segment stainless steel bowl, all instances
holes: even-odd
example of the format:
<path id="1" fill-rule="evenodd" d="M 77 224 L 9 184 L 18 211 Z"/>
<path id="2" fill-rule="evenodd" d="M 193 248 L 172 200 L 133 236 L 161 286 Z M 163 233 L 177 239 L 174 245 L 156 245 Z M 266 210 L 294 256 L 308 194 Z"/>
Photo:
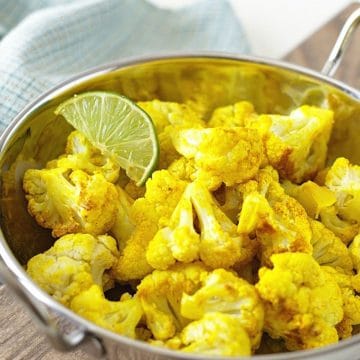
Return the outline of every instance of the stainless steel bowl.
<path id="1" fill-rule="evenodd" d="M 28 277 L 23 268 L 29 258 L 49 248 L 53 242 L 49 231 L 40 228 L 28 214 L 21 184 L 24 171 L 28 168 L 41 166 L 62 152 L 67 134 L 72 130 L 63 119 L 54 115 L 54 109 L 60 102 L 76 93 L 92 90 L 109 90 L 119 92 L 135 100 L 150 100 L 156 98 L 169 101 L 195 101 L 201 99 L 203 106 L 199 109 L 206 117 L 216 107 L 245 99 L 251 101 L 259 112 L 287 113 L 291 109 L 304 103 L 330 107 L 334 110 L 336 122 L 330 144 L 329 161 L 340 155 L 346 156 L 356 163 L 360 163 L 360 149 L 358 145 L 360 130 L 360 92 L 328 76 L 337 66 L 349 35 L 360 18 L 360 9 L 348 20 L 325 67 L 323 74 L 300 67 L 276 61 L 244 56 L 229 55 L 221 53 L 162 56 L 157 58 L 132 59 L 96 69 L 80 75 L 60 85 L 38 98 L 15 118 L 0 138 L 1 219 L 0 244 L 0 277 L 32 313 L 34 319 L 55 347 L 62 351 L 70 351 L 78 347 L 82 347 L 97 358 L 134 360 L 191 359 L 206 359 L 206 356 L 180 353 L 156 347 L 112 333 L 78 316 L 45 293 Z M 360 350 L 360 334 L 337 344 L 316 350 L 270 355 L 257 355 L 255 359 L 356 359 Z"/>

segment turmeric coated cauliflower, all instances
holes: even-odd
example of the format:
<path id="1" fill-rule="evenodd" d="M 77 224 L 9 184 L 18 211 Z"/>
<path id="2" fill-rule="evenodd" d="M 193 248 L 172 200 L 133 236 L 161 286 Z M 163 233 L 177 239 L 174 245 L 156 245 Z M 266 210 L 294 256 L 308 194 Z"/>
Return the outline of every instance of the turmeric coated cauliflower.
<path id="1" fill-rule="evenodd" d="M 347 274 L 352 274 L 353 266 L 353 262 L 349 251 L 345 244 L 333 233 L 324 226 L 321 222 L 310 219 L 310 223 L 312 234 L 311 242 L 313 249 L 313 258 L 321 265 L 326 265 L 334 268 Z"/>
<path id="2" fill-rule="evenodd" d="M 27 264 L 27 272 L 34 281 L 49 294 L 65 305 L 69 305 L 73 297 L 95 284 L 103 287 L 103 279 L 104 271 L 112 268 L 116 263 L 118 252 L 115 239 L 109 236 L 103 235 L 95 237 L 89 234 L 68 234 L 58 239 L 50 249 L 31 258 Z"/>
<path id="3" fill-rule="evenodd" d="M 138 105 L 149 114 L 154 124 L 157 131 L 159 141 L 160 149 L 159 168 L 161 169 L 166 168 L 175 160 L 181 156 L 179 155 L 175 149 L 171 139 L 172 134 L 176 128 L 188 128 L 197 126 L 202 127 L 206 124 L 199 118 L 198 114 L 185 104 L 180 104 L 172 102 L 167 102 L 156 100 L 151 100 L 153 101 L 138 102 Z"/>
<path id="4" fill-rule="evenodd" d="M 294 184 L 286 180 L 282 185 L 284 188 L 287 194 L 293 197 L 303 206 L 307 213 L 310 218 L 314 219 L 318 219 L 322 211 L 335 204 L 336 200 L 335 194 L 330 190 L 323 186 L 320 186 L 314 182 L 308 181 L 300 185 Z"/>
<path id="5" fill-rule="evenodd" d="M 300 183 L 311 178 L 320 170 L 324 167 L 327 153 L 327 144 L 329 140 L 333 123 L 333 111 L 305 105 L 292 111 L 288 116 L 280 115 L 263 115 L 249 119 L 246 125 L 247 127 L 256 129 L 263 135 L 266 154 L 270 164 L 275 167 L 283 178 L 288 179 L 296 183 Z"/>
<path id="6" fill-rule="evenodd" d="M 293 110 L 289 115 L 259 114 L 274 109 L 284 113 L 289 105 L 288 94 L 280 93 L 275 80 L 266 85 L 260 78 L 261 88 L 273 98 L 259 96 L 259 86 L 252 87 L 250 96 L 244 96 L 243 83 L 224 95 L 223 77 L 198 84 L 188 80 L 183 73 L 180 87 L 152 89 L 160 95 L 170 89 L 168 99 L 184 98 L 184 104 L 155 100 L 137 103 L 151 117 L 155 127 L 160 150 L 158 167 L 141 187 L 128 177 L 112 157 L 102 154 L 77 130 L 69 134 L 64 154 L 48 162 L 43 170 L 23 168 L 18 177 L 22 179 L 29 212 L 41 226 L 52 230 L 53 237 L 60 237 L 51 248 L 28 261 L 26 271 L 41 288 L 77 314 L 110 331 L 150 344 L 185 353 L 193 352 L 209 356 L 244 356 L 315 348 L 334 343 L 357 332 L 360 321 L 360 167 L 341 157 L 325 169 L 328 143 L 334 120 L 332 110 L 305 105 Z M 145 99 L 150 96 L 146 91 L 133 97 Z M 8 195 L 9 182 L 4 182 L 3 191 Z M 31 160 L 25 163 L 36 169 L 38 164 Z M 209 95 L 209 88 L 214 95 L 222 94 L 219 100 Z M 48 159 L 52 154 L 46 154 L 35 160 Z M 120 291 L 120 300 L 114 300 Z M 253 99 L 253 103 L 240 99 Z"/>
<path id="7" fill-rule="evenodd" d="M 72 299 L 70 306 L 71 309 L 79 315 L 89 320 L 102 327 L 128 337 L 135 338 L 135 330 L 143 314 L 142 308 L 140 302 L 136 297 L 132 298 L 125 297 L 125 299 L 120 301 L 110 301 L 105 298 L 102 288 L 98 285 L 93 285 L 88 289 L 83 291 Z"/>
<path id="8" fill-rule="evenodd" d="M 120 168 L 116 161 L 110 157 L 102 154 L 100 150 L 96 148 L 87 140 L 83 134 L 78 131 L 73 131 L 68 137 L 65 152 L 66 153 L 58 158 L 47 163 L 47 168 L 64 168 L 74 170 L 82 170 L 91 175 L 99 173 L 103 175 L 107 181 L 114 183 L 117 181 L 120 172 Z"/>
<path id="9" fill-rule="evenodd" d="M 213 312 L 205 314 L 200 320 L 194 321 L 187 325 L 182 331 L 180 336 L 182 344 L 184 345 L 180 350 L 184 352 L 191 352 L 200 353 L 208 355 L 229 356 L 247 356 L 251 355 L 251 345 L 249 337 L 245 330 L 241 327 L 236 319 L 230 315 L 226 314 Z"/>
<path id="10" fill-rule="evenodd" d="M 146 189 L 145 196 L 136 200 L 130 210 L 130 220 L 135 224 L 135 228 L 131 235 L 126 241 L 125 245 L 121 252 L 117 265 L 114 269 L 114 274 L 115 278 L 121 281 L 125 281 L 137 279 L 141 279 L 150 272 L 153 268 L 148 262 L 146 258 L 146 250 L 150 241 L 151 241 L 159 229 L 161 227 L 169 225 L 170 219 L 186 187 L 187 183 L 174 177 L 166 170 L 160 170 L 153 173 L 152 178 L 146 182 Z"/>
<path id="11" fill-rule="evenodd" d="M 207 274 L 206 268 L 200 263 L 195 263 L 191 264 L 177 264 L 171 269 L 164 271 L 155 270 L 154 272 L 143 279 L 138 287 L 137 296 L 140 300 L 144 311 L 147 325 L 156 340 L 165 340 L 170 338 L 183 329 L 190 321 L 181 315 L 180 306 L 182 296 L 184 293 L 191 294 L 195 292 L 199 287 L 201 283 L 201 279 Z"/>
<path id="12" fill-rule="evenodd" d="M 149 243 L 146 254 L 147 260 L 150 265 L 157 269 L 165 270 L 166 269 L 177 261 L 188 263 L 198 259 L 199 258 L 200 242 L 200 237 L 194 227 L 194 217 L 193 206 L 191 200 L 191 185 L 188 186 L 171 216 L 169 226 L 160 229 Z"/>
<path id="13" fill-rule="evenodd" d="M 209 191 L 201 183 L 195 182 L 191 184 L 191 199 L 199 222 L 200 234 L 200 244 L 199 255 L 201 260 L 208 266 L 212 268 L 217 268 L 221 267 L 228 268 L 238 263 L 250 261 L 252 257 L 252 243 L 248 241 L 247 235 L 242 235 L 237 232 L 237 227 L 224 213 L 217 204 Z"/>
<path id="14" fill-rule="evenodd" d="M 262 303 L 253 285 L 242 279 L 230 272 L 223 269 L 216 269 L 207 275 L 202 281 L 201 287 L 192 295 L 184 294 L 181 301 L 181 314 L 185 317 L 190 319 L 197 320 L 209 313 L 217 313 L 228 314 L 238 321 L 238 326 L 244 329 L 249 337 L 251 343 L 251 347 L 255 349 L 259 346 L 261 338 L 264 319 L 264 311 Z"/>
<path id="15" fill-rule="evenodd" d="M 299 252 L 312 253 L 311 238 L 311 231 L 310 226 L 306 212 L 298 202 L 286 194 L 279 183 L 275 180 L 276 176 L 271 167 L 267 167 L 259 172 L 255 179 L 239 186 L 239 191 L 243 193 L 244 199 L 239 217 L 238 232 L 242 234 L 254 234 L 259 242 L 260 248 L 259 257 L 263 265 L 270 265 L 270 255 L 283 252 Z"/>
<path id="16" fill-rule="evenodd" d="M 271 256 L 273 269 L 262 267 L 259 272 L 259 282 L 255 285 L 265 306 L 265 323 L 264 330 L 274 339 L 281 338 L 285 340 L 286 345 L 289 350 L 298 350 L 324 346 L 338 341 L 338 336 L 335 326 L 342 321 L 344 313 L 341 291 L 335 280 L 317 264 L 311 255 L 302 253 L 284 253 Z"/>
<path id="17" fill-rule="evenodd" d="M 252 118 L 257 116 L 253 106 L 250 102 L 246 101 L 241 101 L 231 105 L 222 107 L 215 109 L 207 125 L 210 127 L 241 127 L 245 126 L 245 120 L 249 121 L 248 118 Z"/>
<path id="18" fill-rule="evenodd" d="M 77 170 L 71 171 L 64 168 L 41 169 L 30 169 L 25 172 L 23 183 L 23 187 L 28 201 L 28 211 L 41 226 L 52 229 L 52 236 L 58 237 L 68 233 L 75 233 L 80 232 L 94 234 L 103 234 L 110 230 L 114 223 L 116 218 L 117 206 L 117 193 L 115 185 L 105 180 L 104 176 L 100 174 L 89 175 L 81 170 Z"/>
<path id="19" fill-rule="evenodd" d="M 327 272 L 332 279 L 337 282 L 342 294 L 344 315 L 341 325 L 338 329 L 339 337 L 344 338 L 350 336 L 352 331 L 352 326 L 360 324 L 360 298 L 358 295 L 360 288 L 360 282 L 358 277 L 350 274 L 346 274 L 342 273 L 331 267 L 324 266 L 323 270 Z"/>
<path id="20" fill-rule="evenodd" d="M 256 130 L 238 127 L 228 128 L 221 128 L 193 129 L 187 129 L 176 132 L 173 136 L 173 142 L 177 151 L 188 159 L 194 159 L 194 163 L 197 170 L 193 176 L 207 184 L 209 188 L 216 189 L 223 182 L 229 186 L 248 180 L 256 174 L 263 159 L 263 149 L 261 140 Z"/>
<path id="21" fill-rule="evenodd" d="M 330 168 L 327 173 L 325 180 L 325 186 L 335 193 L 336 198 L 336 202 L 335 206 L 339 215 L 340 215 L 342 219 L 352 222 L 360 223 L 360 166 L 350 164 L 349 160 L 342 158 L 338 158 Z"/>

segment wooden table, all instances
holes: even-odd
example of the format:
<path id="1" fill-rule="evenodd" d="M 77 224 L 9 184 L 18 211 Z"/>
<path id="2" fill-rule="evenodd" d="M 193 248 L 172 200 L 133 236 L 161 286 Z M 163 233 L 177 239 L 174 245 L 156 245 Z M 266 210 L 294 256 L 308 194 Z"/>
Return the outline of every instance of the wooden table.
<path id="1" fill-rule="evenodd" d="M 91 358 L 80 350 L 69 354 L 58 353 L 52 349 L 45 338 L 38 331 L 31 320 L 29 316 L 23 309 L 7 292 L 6 287 L 0 287 L 0 359 L 5 360 L 18 360 L 22 359 L 31 360 L 39 359 L 44 360 L 82 360 Z M 319 30 L 309 39 L 303 42 L 300 46 L 285 57 L 286 61 L 309 67 L 315 70 L 320 70 L 326 59 L 345 20 L 350 13 L 360 5 L 358 3 L 350 6 L 335 18 Z M 337 72 L 336 77 L 355 87 L 360 88 L 360 50 L 360 34 L 359 31 L 355 35 L 349 50 L 346 55 L 342 64 Z"/>

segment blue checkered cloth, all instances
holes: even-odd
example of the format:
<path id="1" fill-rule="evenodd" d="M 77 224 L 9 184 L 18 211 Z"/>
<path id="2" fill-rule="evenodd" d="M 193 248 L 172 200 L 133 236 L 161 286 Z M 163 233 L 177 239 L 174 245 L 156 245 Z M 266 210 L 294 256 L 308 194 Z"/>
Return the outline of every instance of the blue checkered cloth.
<path id="1" fill-rule="evenodd" d="M 174 9 L 160 8 L 144 0 L 0 0 L 0 35 L 2 39 L 0 43 L 0 132 L 4 129 L 19 111 L 41 93 L 75 74 L 102 64 L 115 61 L 130 56 L 152 54 L 169 51 L 213 50 L 240 53 L 248 52 L 249 46 L 240 23 L 227 0 L 202 0 L 188 6 Z"/>

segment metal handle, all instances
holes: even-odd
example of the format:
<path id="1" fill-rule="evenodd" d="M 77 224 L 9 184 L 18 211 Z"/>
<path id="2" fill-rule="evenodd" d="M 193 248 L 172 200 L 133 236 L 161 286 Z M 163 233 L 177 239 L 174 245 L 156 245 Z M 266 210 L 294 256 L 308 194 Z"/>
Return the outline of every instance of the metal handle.
<path id="1" fill-rule="evenodd" d="M 360 8 L 356 9 L 349 17 L 345 23 L 327 60 L 321 72 L 325 75 L 330 76 L 334 75 L 342 59 L 344 53 L 349 44 L 350 37 L 355 29 L 356 29 L 360 22 Z"/>
<path id="2" fill-rule="evenodd" d="M 34 320 L 37 324 L 42 332 L 46 335 L 55 349 L 63 352 L 73 350 L 79 346 L 86 345 L 89 352 L 98 359 L 104 357 L 105 353 L 104 347 L 99 339 L 93 335 L 83 330 L 75 330 L 68 334 L 64 334 L 60 329 L 58 329 L 47 308 L 44 304 L 34 298 L 20 283 L 14 274 L 8 269 L 4 263 L 0 259 L 0 279 L 15 296 L 24 304 Z"/>

